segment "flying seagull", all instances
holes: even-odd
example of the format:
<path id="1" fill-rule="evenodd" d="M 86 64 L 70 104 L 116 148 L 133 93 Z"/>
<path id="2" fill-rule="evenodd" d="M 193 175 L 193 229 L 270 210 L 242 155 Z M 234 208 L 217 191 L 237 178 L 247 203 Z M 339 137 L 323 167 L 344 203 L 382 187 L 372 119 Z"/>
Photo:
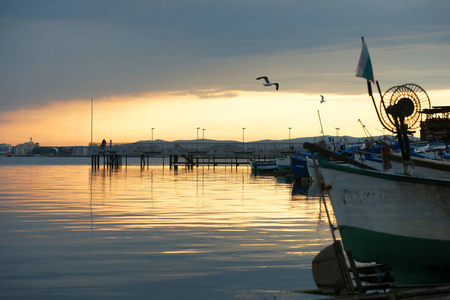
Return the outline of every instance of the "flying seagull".
<path id="1" fill-rule="evenodd" d="M 270 86 L 274 85 L 276 86 L 276 90 L 280 89 L 279 88 L 279 84 L 277 83 L 271 83 L 268 78 L 267 76 L 264 76 L 256 78 L 256 80 L 264 79 L 266 83 L 262 84 L 265 86 Z"/>
<path id="2" fill-rule="evenodd" d="M 325 102 L 324 97 L 323 95 L 320 95 L 321 99 L 320 103 L 324 103 Z"/>

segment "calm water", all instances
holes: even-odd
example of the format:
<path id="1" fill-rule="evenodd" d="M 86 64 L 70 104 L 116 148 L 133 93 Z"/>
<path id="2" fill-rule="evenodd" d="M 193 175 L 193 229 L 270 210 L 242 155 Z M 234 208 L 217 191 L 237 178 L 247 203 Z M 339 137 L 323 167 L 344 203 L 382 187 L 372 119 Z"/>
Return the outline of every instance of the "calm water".
<path id="1" fill-rule="evenodd" d="M 103 170 L 91 171 L 89 159 L 77 158 L 1 158 L 0 159 L 0 299 L 275 299 L 310 299 L 319 297 L 293 291 L 316 288 L 311 271 L 311 262 L 318 252 L 332 242 L 324 207 L 320 204 L 317 186 L 297 186 L 272 177 L 254 177 L 247 166 L 237 168 L 225 167 L 170 170 L 168 166 L 154 165 L 143 169 L 133 164 L 115 171 Z"/>

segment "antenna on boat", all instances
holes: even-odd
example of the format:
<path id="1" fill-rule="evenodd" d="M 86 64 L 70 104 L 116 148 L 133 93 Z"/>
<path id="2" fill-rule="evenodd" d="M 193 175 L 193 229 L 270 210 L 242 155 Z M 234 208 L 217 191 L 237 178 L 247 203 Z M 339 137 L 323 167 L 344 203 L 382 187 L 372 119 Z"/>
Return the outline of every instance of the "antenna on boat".
<path id="1" fill-rule="evenodd" d="M 317 110 L 318 114 L 319 121 L 321 129 L 322 137 L 322 139 L 326 146 L 326 144 L 325 137 L 323 128 L 322 124 L 319 110 Z"/>
<path id="2" fill-rule="evenodd" d="M 368 137 L 373 138 L 370 133 L 367 129 L 365 125 L 364 125 L 360 119 L 358 119 L 358 121 L 361 125 L 364 132 L 367 138 Z"/>

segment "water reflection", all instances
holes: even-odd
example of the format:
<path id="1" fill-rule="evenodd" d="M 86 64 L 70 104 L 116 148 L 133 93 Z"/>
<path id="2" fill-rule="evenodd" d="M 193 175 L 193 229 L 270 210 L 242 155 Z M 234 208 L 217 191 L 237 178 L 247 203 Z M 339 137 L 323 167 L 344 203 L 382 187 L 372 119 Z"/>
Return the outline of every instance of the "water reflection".
<path id="1" fill-rule="evenodd" d="M 311 262 L 316 253 L 331 242 L 328 226 L 321 216 L 321 205 L 310 186 L 298 188 L 294 183 L 281 182 L 272 177 L 254 177 L 247 167 L 231 168 L 214 168 L 201 167 L 190 170 L 181 168 L 176 172 L 159 166 L 144 168 L 133 166 L 116 170 L 100 169 L 92 171 L 89 167 L 81 165 L 65 166 L 47 166 L 0 166 L 0 222 L 3 245 L 0 251 L 3 271 L 0 277 L 0 290 L 6 298 L 29 298 L 36 295 L 46 299 L 66 297 L 77 293 L 85 299 L 114 298 L 143 298 L 149 295 L 165 299 L 186 299 L 273 298 L 275 290 L 291 299 L 310 297 L 289 292 L 293 290 L 316 288 L 311 273 Z"/>
<path id="2" fill-rule="evenodd" d="M 291 199 L 294 201 L 297 200 L 301 200 L 305 198 L 306 195 L 306 200 L 317 200 L 320 198 L 322 191 L 321 193 L 320 185 L 316 182 L 311 182 L 297 181 L 293 183 L 292 188 L 292 195 Z"/>

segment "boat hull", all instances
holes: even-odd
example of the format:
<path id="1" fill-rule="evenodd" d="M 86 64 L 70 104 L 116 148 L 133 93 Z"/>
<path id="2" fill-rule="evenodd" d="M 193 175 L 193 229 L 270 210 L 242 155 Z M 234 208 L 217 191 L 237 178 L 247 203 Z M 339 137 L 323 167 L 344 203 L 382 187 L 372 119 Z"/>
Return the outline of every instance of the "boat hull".
<path id="1" fill-rule="evenodd" d="M 276 160 L 277 167 L 278 171 L 284 171 L 291 170 L 291 158 L 289 157 L 277 157 Z"/>
<path id="2" fill-rule="evenodd" d="M 355 259 L 360 262 L 375 262 L 390 266 L 392 270 L 391 272 L 397 285 L 406 284 L 421 284 L 450 283 L 449 264 L 450 242 L 441 240 L 413 238 L 400 235 L 395 235 L 354 227 L 344 225 L 339 227 L 340 232 L 345 249 L 350 249 Z"/>
<path id="3" fill-rule="evenodd" d="M 300 157 L 291 157 L 291 162 L 292 170 L 294 178 L 302 178 L 309 177 L 309 174 L 307 164 L 305 159 Z"/>
<path id="4" fill-rule="evenodd" d="M 261 173 L 275 171 L 277 170 L 277 165 L 276 161 L 250 161 L 251 168 L 254 173 Z"/>
<path id="5" fill-rule="evenodd" d="M 375 262 L 385 264 L 392 267 L 392 273 L 397 284 L 445 283 L 450 282 L 450 216 L 450 208 L 448 195 L 450 194 L 450 180 L 435 180 L 364 170 L 321 162 L 321 171 L 328 191 L 345 249 L 351 251 L 356 261 L 363 262 Z"/>
<path id="6" fill-rule="evenodd" d="M 307 161 L 307 165 L 309 176 L 310 176 L 312 181 L 320 181 L 323 179 L 321 174 L 320 169 L 317 169 L 314 164 L 314 160 L 312 158 L 306 157 L 305 156 L 306 163 Z"/>

